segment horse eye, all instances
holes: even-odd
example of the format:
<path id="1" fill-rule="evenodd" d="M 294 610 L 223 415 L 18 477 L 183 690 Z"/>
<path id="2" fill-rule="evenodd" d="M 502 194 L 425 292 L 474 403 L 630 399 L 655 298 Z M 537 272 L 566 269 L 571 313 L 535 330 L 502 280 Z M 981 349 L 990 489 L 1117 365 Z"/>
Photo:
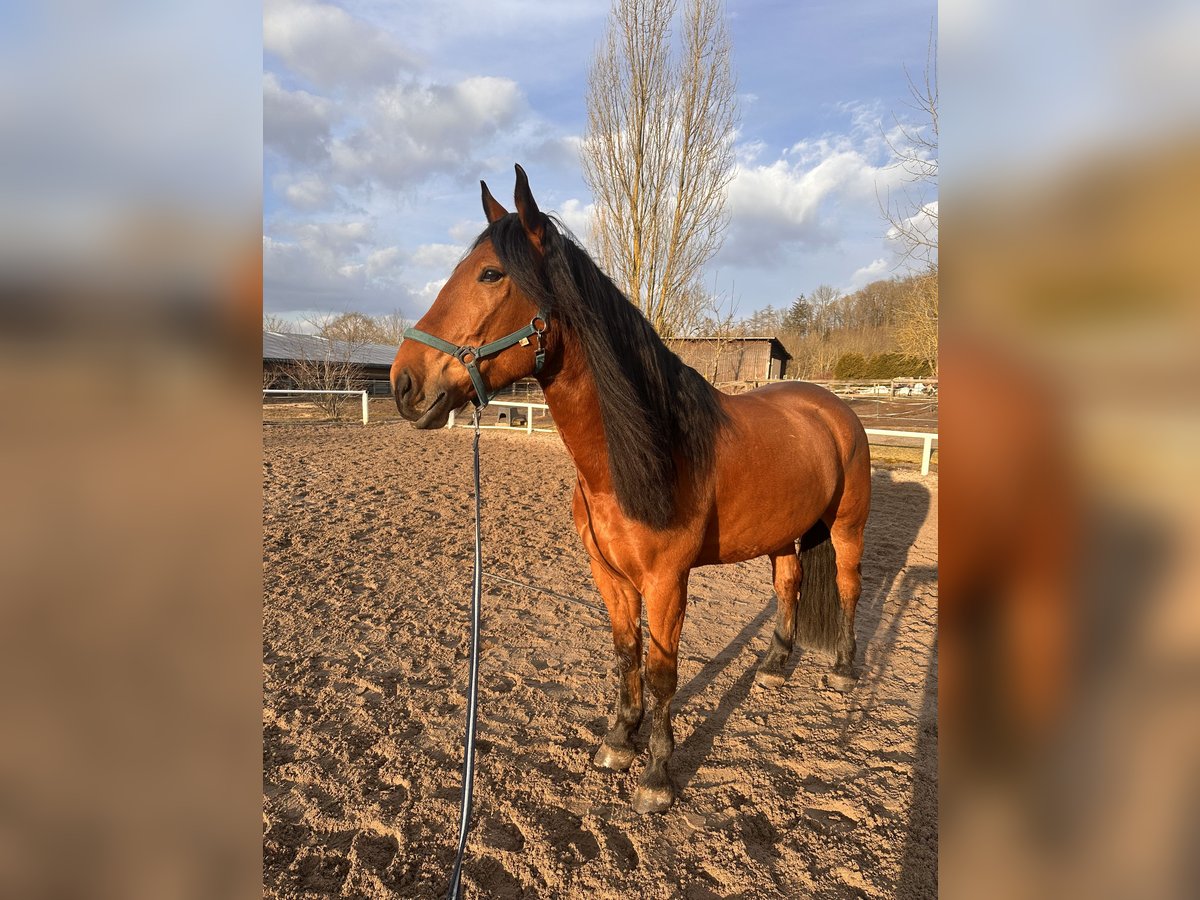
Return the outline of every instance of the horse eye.
<path id="1" fill-rule="evenodd" d="M 504 277 L 504 273 L 498 269 L 489 267 L 484 270 L 479 277 L 479 281 L 487 283 L 495 283 Z"/>

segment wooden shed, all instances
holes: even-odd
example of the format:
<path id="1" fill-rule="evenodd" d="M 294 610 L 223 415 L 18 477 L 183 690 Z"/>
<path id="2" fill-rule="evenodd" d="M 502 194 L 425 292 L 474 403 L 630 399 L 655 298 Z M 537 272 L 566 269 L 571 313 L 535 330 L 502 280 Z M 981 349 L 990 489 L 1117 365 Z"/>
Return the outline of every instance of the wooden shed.
<path id="1" fill-rule="evenodd" d="M 787 363 L 792 357 L 776 337 L 707 337 L 675 338 L 668 341 L 669 346 L 685 362 L 714 384 L 744 381 L 757 381 L 779 379 L 787 376 Z"/>

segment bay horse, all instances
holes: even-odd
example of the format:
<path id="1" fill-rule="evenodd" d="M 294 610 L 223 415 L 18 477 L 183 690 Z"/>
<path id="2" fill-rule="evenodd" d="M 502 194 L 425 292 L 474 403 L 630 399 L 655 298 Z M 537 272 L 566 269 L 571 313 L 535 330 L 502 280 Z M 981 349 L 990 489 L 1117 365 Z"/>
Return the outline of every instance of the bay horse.
<path id="1" fill-rule="evenodd" d="M 631 802 L 638 813 L 663 812 L 677 796 L 667 767 L 675 745 L 670 714 L 691 568 L 769 556 L 778 608 L 774 636 L 755 676 L 764 685 L 779 687 L 794 642 L 836 653 L 830 685 L 843 690 L 853 685 L 856 648 L 854 624 L 871 481 L 868 441 L 857 416 L 831 392 L 803 382 L 774 383 L 734 397 L 718 391 L 668 349 L 644 316 L 555 221 L 538 210 L 523 168 L 516 167 L 515 213 L 509 213 L 480 182 L 487 225 L 396 353 L 390 376 L 398 412 L 420 429 L 443 428 L 451 412 L 469 402 L 485 405 L 492 393 L 524 377 L 535 376 L 577 473 L 573 518 L 610 617 L 619 678 L 615 717 L 594 758 L 597 766 L 624 772 L 637 756 L 633 740 L 643 719 L 642 604 L 650 638 L 643 667 L 653 703 L 648 762 Z"/>

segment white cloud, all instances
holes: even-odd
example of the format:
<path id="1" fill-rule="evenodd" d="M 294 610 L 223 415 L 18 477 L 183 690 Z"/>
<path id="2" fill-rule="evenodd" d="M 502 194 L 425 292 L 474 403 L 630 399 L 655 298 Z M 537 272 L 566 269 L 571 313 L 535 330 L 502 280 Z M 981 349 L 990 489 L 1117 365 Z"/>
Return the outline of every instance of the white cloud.
<path id="1" fill-rule="evenodd" d="M 329 181 L 313 172 L 299 177 L 281 176 L 274 178 L 273 183 L 277 191 L 281 191 L 288 203 L 296 209 L 304 211 L 315 211 L 329 208 L 333 204 L 336 195 Z"/>
<path id="2" fill-rule="evenodd" d="M 729 188 L 727 208 L 731 216 L 727 242 L 721 256 L 728 261 L 762 264 L 777 262 L 783 250 L 790 245 L 801 244 L 815 245 L 830 242 L 831 236 L 819 217 L 820 205 L 833 185 L 829 179 L 805 170 L 801 164 L 791 165 L 784 159 L 765 165 L 737 166 Z"/>
<path id="3" fill-rule="evenodd" d="M 397 308 L 413 308 L 413 293 L 403 286 L 404 254 L 398 247 L 373 248 L 371 230 L 362 222 L 312 223 L 284 226 L 282 230 L 288 239 L 267 235 L 263 238 L 264 305 L 273 312 L 319 309 L 337 311 L 356 310 L 368 313 L 389 312 Z"/>
<path id="4" fill-rule="evenodd" d="M 893 226 L 888 229 L 886 235 L 889 240 L 900 243 L 910 242 L 914 240 L 923 242 L 927 245 L 936 247 L 938 239 L 938 201 L 933 201 L 922 205 L 920 209 L 912 215 L 901 220 L 899 227 Z"/>
<path id="5" fill-rule="evenodd" d="M 361 291 L 361 284 L 355 279 L 346 277 L 334 256 L 305 243 L 282 241 L 263 235 L 263 267 L 265 295 L 277 298 L 280 302 L 279 309 L 298 309 L 318 306 L 328 299 L 335 301 L 326 307 L 337 308 L 336 298 L 345 297 Z"/>
<path id="6" fill-rule="evenodd" d="M 580 165 L 580 151 L 583 141 L 582 137 L 575 135 L 554 135 L 547 137 L 543 136 L 536 142 L 530 142 L 523 152 L 521 162 L 527 169 L 544 168 L 578 169 Z M 508 165 L 507 160 L 496 160 L 500 165 Z"/>
<path id="7" fill-rule="evenodd" d="M 280 207 L 268 230 L 274 243 L 264 246 L 265 290 L 271 304 L 292 307 L 304 291 L 374 303 L 385 288 L 432 300 L 442 283 L 426 280 L 446 277 L 485 223 L 477 200 L 473 217 L 447 229 L 447 222 L 465 214 L 463 206 L 441 207 L 446 191 L 443 178 L 458 187 L 485 173 L 544 158 L 556 161 L 537 165 L 542 170 L 577 166 L 577 138 L 565 137 L 532 113 L 517 82 L 507 77 L 417 71 L 397 41 L 371 23 L 320 0 L 266 0 L 264 43 L 271 72 L 264 77 L 264 136 L 269 184 Z M 415 43 L 416 34 L 404 26 L 408 11 L 370 12 L 392 22 L 391 33 Z M 337 212 L 363 221 L 313 223 L 308 217 Z M 416 15 L 420 21 L 445 23 L 446 13 Z M 448 230 L 447 243 L 433 243 Z M 479 70 L 494 71 L 481 61 Z"/>
<path id="8" fill-rule="evenodd" d="M 884 230 L 878 199 L 902 179 L 903 173 L 891 164 L 882 135 L 866 126 L 862 110 L 853 111 L 851 134 L 825 136 L 796 142 L 772 162 L 756 163 L 765 151 L 758 143 L 738 148 L 739 160 L 729 187 L 727 208 L 732 218 L 721 258 L 725 263 L 760 266 L 777 264 L 793 251 L 835 245 L 846 235 L 868 222 L 877 222 L 880 233 Z"/>
<path id="9" fill-rule="evenodd" d="M 297 162 L 312 163 L 327 158 L 331 126 L 336 118 L 334 106 L 329 100 L 304 91 L 290 91 L 283 88 L 277 76 L 266 72 L 263 83 L 263 140 L 267 147 Z"/>
<path id="10" fill-rule="evenodd" d="M 398 275 L 402 268 L 401 262 L 404 254 L 398 246 L 390 246 L 370 252 L 366 259 L 365 271 L 367 276 L 374 279 L 388 279 Z"/>
<path id="11" fill-rule="evenodd" d="M 395 80 L 399 73 L 413 68 L 412 58 L 385 32 L 335 6 L 306 0 L 265 0 L 263 20 L 263 47 L 291 70 L 321 89 L 330 90 L 346 86 L 386 84 Z"/>
<path id="12" fill-rule="evenodd" d="M 461 249 L 465 250 L 467 244 L 474 241 L 483 229 L 484 221 L 482 210 L 481 204 L 479 218 L 467 220 L 460 220 L 450 227 L 448 232 L 451 237 L 463 245 Z"/>
<path id="13" fill-rule="evenodd" d="M 459 245 L 439 243 L 419 245 L 412 254 L 411 261 L 416 266 L 449 271 L 455 267 L 463 256 L 464 248 Z"/>
<path id="14" fill-rule="evenodd" d="M 426 305 L 432 304 L 435 299 L 448 280 L 448 277 L 428 282 L 427 282 L 421 290 L 417 292 L 417 299 L 422 303 Z"/>
<path id="15" fill-rule="evenodd" d="M 592 222 L 595 210 L 595 203 L 585 203 L 575 198 L 571 198 L 562 203 L 557 212 L 558 217 L 579 241 L 586 245 L 590 242 Z"/>
<path id="16" fill-rule="evenodd" d="M 287 223 L 277 226 L 276 231 L 295 238 L 296 242 L 316 253 L 327 254 L 342 254 L 352 251 L 368 242 L 371 238 L 371 228 L 368 223 L 360 221 L 347 221 L 343 222 L 321 222 Z"/>
<path id="17" fill-rule="evenodd" d="M 475 167 L 471 155 L 484 146 L 501 128 L 513 126 L 524 108 L 524 100 L 516 83 L 506 78 L 475 77 L 451 85 L 431 84 L 400 84 L 378 91 L 365 111 L 365 126 L 333 144 L 332 157 L 338 178 L 350 184 L 372 181 L 397 190 L 434 173 L 461 172 Z"/>
<path id="18" fill-rule="evenodd" d="M 856 270 L 851 277 L 845 289 L 845 293 L 851 293 L 873 282 L 887 277 L 889 269 L 889 262 L 884 258 L 877 258 L 867 265 Z"/>
<path id="19" fill-rule="evenodd" d="M 768 146 L 762 140 L 754 140 L 735 145 L 735 155 L 738 163 L 742 165 L 749 166 L 757 162 Z"/>

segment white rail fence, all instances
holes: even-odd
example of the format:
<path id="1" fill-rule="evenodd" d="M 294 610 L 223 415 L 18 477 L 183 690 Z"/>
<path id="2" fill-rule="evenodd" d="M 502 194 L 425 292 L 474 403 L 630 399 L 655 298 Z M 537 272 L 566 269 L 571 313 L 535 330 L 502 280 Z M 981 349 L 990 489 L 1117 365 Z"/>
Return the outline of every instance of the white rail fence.
<path id="1" fill-rule="evenodd" d="M 368 424 L 369 418 L 369 391 L 345 390 L 308 390 L 264 389 L 263 394 L 283 395 L 304 394 L 345 395 L 361 395 L 362 411 L 362 424 Z"/>
<path id="2" fill-rule="evenodd" d="M 535 430 L 541 432 L 554 432 L 555 428 L 534 428 L 533 424 L 534 420 L 533 409 L 548 411 L 549 407 L 545 404 L 529 402 L 516 402 L 508 399 L 504 399 L 495 405 L 506 407 L 524 408 L 526 411 L 524 431 L 532 434 Z M 501 429 L 510 430 L 512 426 L 510 422 L 506 424 L 480 425 L 480 429 Z M 453 429 L 456 425 L 456 413 L 452 411 L 445 427 Z"/>
<path id="3" fill-rule="evenodd" d="M 935 432 L 910 431 L 870 428 L 866 428 L 865 431 L 868 436 L 922 440 L 921 475 L 929 475 L 933 445 L 940 436 Z M 523 408 L 527 410 L 524 429 L 528 434 L 534 431 L 551 432 L 554 428 L 533 428 L 533 409 L 548 410 L 547 404 L 533 403 L 520 403 L 505 400 L 502 406 Z M 493 425 L 480 425 L 481 429 L 511 429 L 511 424 L 495 424 Z M 455 413 L 451 411 L 446 428 L 456 428 Z"/>
<path id="4" fill-rule="evenodd" d="M 868 436 L 877 436 L 893 438 L 902 438 L 919 439 L 923 441 L 921 461 L 921 475 L 929 475 L 933 442 L 938 441 L 938 433 L 932 432 L 905 431 L 885 429 L 866 428 L 865 431 Z"/>

